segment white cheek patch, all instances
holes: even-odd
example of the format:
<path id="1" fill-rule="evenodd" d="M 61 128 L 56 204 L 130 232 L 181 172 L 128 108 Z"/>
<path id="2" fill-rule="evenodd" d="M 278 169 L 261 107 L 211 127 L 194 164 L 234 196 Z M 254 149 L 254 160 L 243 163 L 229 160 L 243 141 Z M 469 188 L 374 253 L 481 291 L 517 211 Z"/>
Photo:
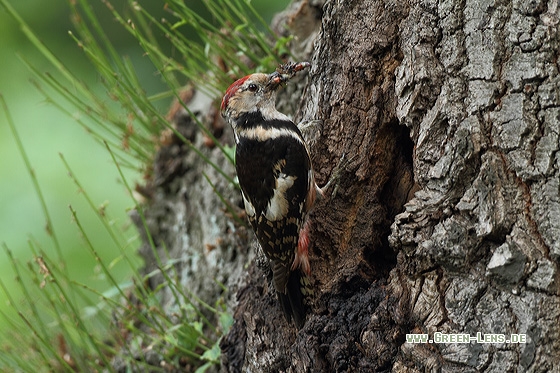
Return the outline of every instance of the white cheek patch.
<path id="1" fill-rule="evenodd" d="M 267 209 L 265 213 L 265 217 L 270 221 L 274 221 L 282 219 L 286 217 L 288 213 L 289 207 L 289 203 L 286 197 L 286 192 L 294 183 L 297 177 L 295 176 L 289 176 L 285 174 L 280 173 L 276 182 L 276 187 L 274 190 L 274 194 L 269 203 Z"/>
<path id="2" fill-rule="evenodd" d="M 290 121 L 291 123 L 291 119 L 286 115 L 277 111 L 274 104 L 269 104 L 267 105 L 265 104 L 260 106 L 261 113 L 263 117 L 263 119 L 268 120 L 275 120 Z"/>
<path id="3" fill-rule="evenodd" d="M 243 200 L 244 202 L 245 210 L 248 216 L 251 217 L 255 216 L 255 211 L 254 207 L 246 198 L 243 192 L 242 193 Z"/>

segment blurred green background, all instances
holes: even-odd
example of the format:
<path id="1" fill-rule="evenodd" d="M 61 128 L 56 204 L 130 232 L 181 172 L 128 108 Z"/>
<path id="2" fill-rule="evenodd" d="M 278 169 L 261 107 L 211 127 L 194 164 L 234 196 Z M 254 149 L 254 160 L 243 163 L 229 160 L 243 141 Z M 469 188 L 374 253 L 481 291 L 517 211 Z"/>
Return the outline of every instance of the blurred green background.
<path id="1" fill-rule="evenodd" d="M 114 219 L 114 223 L 126 229 L 126 233 L 131 239 L 137 234 L 128 221 L 126 210 L 133 205 L 122 183 L 118 183 L 118 173 L 107 151 L 80 127 L 75 120 L 48 103 L 44 97 L 31 82 L 33 74 L 24 64 L 23 59 L 44 73 L 52 73 L 56 76 L 55 70 L 27 39 L 16 23 L 0 5 L 0 54 L 0 92 L 4 97 L 44 195 L 54 226 L 54 231 L 58 235 L 70 276 L 77 281 L 102 291 L 107 286 L 94 259 L 85 246 L 76 226 L 72 221 L 69 206 L 74 208 L 101 258 L 108 264 L 119 255 L 117 248 L 68 175 L 59 155 L 63 155 L 96 205 L 108 203 L 107 211 Z M 34 260 L 27 241 L 36 240 L 49 255 L 55 258 L 54 248 L 45 228 L 46 221 L 32 183 L 7 122 L 6 115 L 2 111 L 0 118 L 0 242 L 10 249 L 19 262 L 26 263 Z M 13 6 L 44 42 L 73 72 L 101 94 L 103 89 L 88 61 L 67 33 L 72 27 L 69 17 L 70 12 L 66 0 L 50 0 L 48 6 L 41 0 L 12 1 Z M 130 39 L 119 37 L 118 27 L 110 17 L 105 17 L 107 26 L 115 28 L 115 40 L 125 54 L 130 53 L 138 64 L 139 70 L 147 72 L 146 89 L 154 91 L 161 88 L 147 61 L 141 57 L 141 51 L 132 44 Z M 3 248 L 0 252 L 0 277 L 17 301 L 22 301 L 11 264 Z M 125 281 L 130 273 L 128 266 L 120 262 L 112 266 L 118 281 Z M 9 308 L 4 293 L 0 292 L 0 309 L 15 317 L 13 309 Z M 139 179 L 138 173 L 128 169 L 127 175 L 131 181 Z M 0 331 L 8 327 L 5 319 L 0 316 Z M 74 112 L 62 99 L 58 99 L 69 111 Z M 130 250 L 135 250 L 136 244 L 132 240 Z"/>
<path id="2" fill-rule="evenodd" d="M 6 101 L 45 198 L 71 278 L 102 291 L 107 286 L 95 260 L 86 248 L 70 213 L 69 206 L 73 207 L 99 255 L 105 263 L 113 263 L 113 271 L 118 281 L 127 281 L 131 270 L 123 263 L 113 261 L 120 254 L 105 230 L 68 175 L 59 155 L 62 154 L 96 205 L 107 204 L 107 211 L 131 241 L 128 250 L 133 251 L 137 249 L 136 231 L 128 219 L 126 210 L 134 206 L 124 187 L 108 152 L 79 126 L 76 120 L 47 103 L 44 97 L 31 82 L 33 74 L 22 61 L 26 61 L 43 73 L 51 73 L 56 77 L 55 70 L 27 39 L 19 27 L 0 5 L 0 92 Z M 6 116 L 3 111 L 0 115 L 0 243 L 10 249 L 20 263 L 34 262 L 28 241 L 32 239 L 40 243 L 42 249 L 55 257 L 54 249 L 45 228 L 46 222 L 40 203 L 6 120 Z M 104 89 L 95 71 L 67 32 L 72 28 L 67 0 L 50 0 L 47 7 L 45 0 L 13 0 L 11 4 L 54 54 L 78 76 L 102 96 Z M 141 78 L 145 89 L 150 95 L 166 90 L 154 68 L 134 39 L 124 32 L 107 11 L 101 1 L 93 1 L 93 5 L 113 42 L 123 55 L 130 58 Z M 3 247 L 0 251 L 0 278 L 12 292 L 18 302 L 22 302 L 10 262 Z M 289 0 L 273 1 L 260 0 L 251 2 L 266 20 L 270 20 L 273 14 L 285 8 Z M 0 310 L 15 318 L 16 316 L 0 290 Z M 163 1 L 146 1 L 140 3 L 151 6 L 155 14 L 163 13 Z M 127 170 L 128 182 L 142 181 L 139 171 Z M 117 9 L 127 7 L 125 0 L 111 2 Z M 170 102 L 163 99 L 160 103 L 162 112 L 166 111 Z M 0 332 L 8 327 L 4 318 L 0 316 Z M 61 99 L 56 100 L 74 114 L 75 110 Z M 82 114 L 75 113 L 85 120 Z"/>

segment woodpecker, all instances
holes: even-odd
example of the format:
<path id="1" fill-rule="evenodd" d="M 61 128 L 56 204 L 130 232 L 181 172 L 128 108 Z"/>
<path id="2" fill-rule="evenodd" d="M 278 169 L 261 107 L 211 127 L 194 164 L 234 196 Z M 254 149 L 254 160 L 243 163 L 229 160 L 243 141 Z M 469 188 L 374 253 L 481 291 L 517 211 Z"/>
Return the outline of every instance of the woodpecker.
<path id="1" fill-rule="evenodd" d="M 298 72 L 310 66 L 309 62 L 287 63 L 271 74 L 257 73 L 246 76 L 236 81 L 227 89 L 221 104 L 221 114 L 232 127 L 236 144 L 236 169 L 246 213 L 260 245 L 269 261 L 273 275 L 273 283 L 286 318 L 294 321 L 298 329 L 303 326 L 305 319 L 305 297 L 310 293 L 308 248 L 309 242 L 307 216 L 318 194 L 322 194 L 322 190 L 316 185 L 308 147 L 300 131 L 294 122 L 286 115 L 277 111 L 275 103 L 277 90 Z"/>

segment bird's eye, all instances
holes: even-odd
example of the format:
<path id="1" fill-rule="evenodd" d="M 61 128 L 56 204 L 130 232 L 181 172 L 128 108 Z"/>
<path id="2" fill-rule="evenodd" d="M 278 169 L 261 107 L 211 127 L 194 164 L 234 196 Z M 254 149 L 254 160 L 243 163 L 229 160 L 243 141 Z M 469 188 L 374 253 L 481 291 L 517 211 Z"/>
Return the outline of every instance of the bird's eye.
<path id="1" fill-rule="evenodd" d="M 250 84 L 249 84 L 247 89 L 251 92 L 256 92 L 258 90 L 258 86 L 256 84 L 252 83 Z"/>

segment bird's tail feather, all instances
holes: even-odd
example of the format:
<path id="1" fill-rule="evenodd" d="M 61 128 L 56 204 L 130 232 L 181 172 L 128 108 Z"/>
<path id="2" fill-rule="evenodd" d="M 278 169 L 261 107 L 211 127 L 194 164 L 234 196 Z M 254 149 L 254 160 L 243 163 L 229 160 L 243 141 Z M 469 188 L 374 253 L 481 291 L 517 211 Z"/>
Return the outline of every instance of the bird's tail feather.
<path id="1" fill-rule="evenodd" d="M 288 281 L 286 285 L 286 292 L 277 291 L 278 297 L 285 315 L 289 322 L 292 318 L 298 330 L 302 328 L 305 322 L 306 314 L 306 296 L 309 295 L 311 287 L 310 286 L 309 280 L 306 274 L 299 270 L 290 271 Z"/>

